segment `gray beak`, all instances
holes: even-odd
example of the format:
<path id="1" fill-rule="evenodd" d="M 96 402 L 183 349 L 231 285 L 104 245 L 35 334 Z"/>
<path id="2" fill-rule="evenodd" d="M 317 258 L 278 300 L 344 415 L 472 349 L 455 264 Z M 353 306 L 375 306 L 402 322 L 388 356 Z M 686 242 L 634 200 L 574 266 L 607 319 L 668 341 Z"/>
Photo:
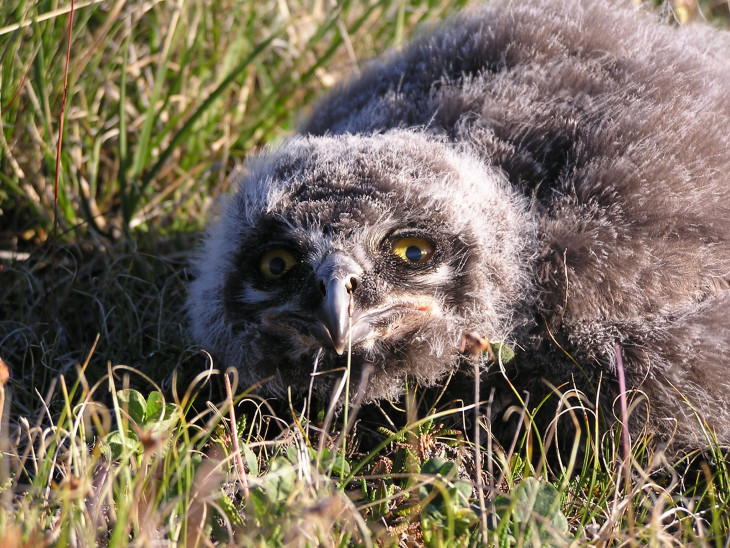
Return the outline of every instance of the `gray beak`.
<path id="1" fill-rule="evenodd" d="M 329 256 L 317 270 L 317 282 L 323 300 L 317 314 L 318 318 L 326 329 L 327 340 L 322 341 L 332 346 L 338 355 L 342 355 L 347 345 L 350 320 L 352 314 L 351 305 L 352 294 L 358 286 L 361 269 L 355 261 L 343 252 L 335 251 Z"/>

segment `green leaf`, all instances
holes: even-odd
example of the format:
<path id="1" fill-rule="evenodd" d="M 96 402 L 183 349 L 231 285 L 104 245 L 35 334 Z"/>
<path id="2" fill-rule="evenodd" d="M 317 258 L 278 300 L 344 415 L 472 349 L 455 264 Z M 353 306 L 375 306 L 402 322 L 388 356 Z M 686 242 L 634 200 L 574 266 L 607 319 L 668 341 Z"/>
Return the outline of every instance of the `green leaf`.
<path id="1" fill-rule="evenodd" d="M 139 453 L 141 446 L 138 438 L 133 432 L 129 431 L 123 437 L 120 431 L 116 430 L 106 435 L 103 440 L 105 456 L 111 460 L 120 460 L 131 455 Z"/>
<path id="2" fill-rule="evenodd" d="M 291 464 L 296 464 L 299 460 L 299 454 L 296 445 L 289 445 L 286 449 L 286 457 Z"/>
<path id="3" fill-rule="evenodd" d="M 540 545 L 555 546 L 562 545 L 561 538 L 568 533 L 568 523 L 566 518 L 560 510 L 560 494 L 554 486 L 546 482 L 542 482 L 531 476 L 521 483 L 507 496 L 498 496 L 494 503 L 498 514 L 502 520 L 510 520 L 514 530 L 524 530 L 526 539 L 533 541 L 539 541 Z"/>
<path id="4" fill-rule="evenodd" d="M 432 495 L 429 505 L 434 510 L 446 511 L 445 504 L 449 503 L 453 510 L 457 511 L 468 506 L 472 489 L 470 484 L 458 478 L 458 467 L 454 462 L 441 458 L 432 458 L 425 461 L 421 467 L 420 474 L 437 476 L 445 479 L 439 487 L 436 483 L 419 486 L 419 497 L 423 500 Z M 444 499 L 444 490 L 446 494 L 447 500 Z"/>
<path id="5" fill-rule="evenodd" d="M 456 464 L 445 459 L 436 457 L 426 460 L 421 467 L 420 473 L 427 475 L 434 475 L 447 476 L 456 474 Z"/>
<path id="6" fill-rule="evenodd" d="M 323 448 L 321 456 L 321 470 L 325 473 L 330 473 L 342 477 L 343 474 L 350 474 L 351 469 L 350 465 L 346 459 L 341 453 L 332 450 L 328 448 Z M 314 463 L 316 460 L 316 453 L 310 448 L 310 457 Z"/>
<path id="7" fill-rule="evenodd" d="M 131 420 L 134 421 L 137 425 L 141 425 L 145 423 L 146 409 L 147 405 L 144 396 L 136 390 L 132 389 L 123 389 L 116 392 L 121 408 L 126 410 Z"/>
<path id="8" fill-rule="evenodd" d="M 259 474 L 258 460 L 254 452 L 247 446 L 243 445 L 242 451 L 243 453 L 243 457 L 249 473 L 254 476 L 258 476 Z"/>
<path id="9" fill-rule="evenodd" d="M 153 391 L 149 395 L 146 402 L 145 425 L 158 432 L 163 431 L 169 432 L 173 430 L 179 419 L 179 406 L 173 403 L 165 403 L 164 398 L 161 393 L 157 391 Z"/>
<path id="10" fill-rule="evenodd" d="M 341 477 L 345 475 L 349 474 L 351 469 L 349 464 L 343 455 L 339 453 L 334 454 L 330 464 L 333 474 Z"/>
<path id="11" fill-rule="evenodd" d="M 165 417 L 165 409 L 164 411 L 165 404 L 164 399 L 161 393 L 157 391 L 152 391 L 147 398 L 146 405 L 145 422 L 149 422 L 164 419 Z"/>
<path id="12" fill-rule="evenodd" d="M 505 368 L 510 367 L 513 363 L 515 359 L 515 354 L 514 350 L 505 344 L 501 343 L 490 343 L 491 348 L 496 358 L 498 363 L 501 362 Z"/>
<path id="13" fill-rule="evenodd" d="M 285 501 L 294 490 L 297 479 L 296 470 L 286 458 L 282 457 L 277 457 L 270 461 L 268 473 L 263 476 L 264 489 L 266 494 L 271 501 L 275 503 L 281 503 Z"/>

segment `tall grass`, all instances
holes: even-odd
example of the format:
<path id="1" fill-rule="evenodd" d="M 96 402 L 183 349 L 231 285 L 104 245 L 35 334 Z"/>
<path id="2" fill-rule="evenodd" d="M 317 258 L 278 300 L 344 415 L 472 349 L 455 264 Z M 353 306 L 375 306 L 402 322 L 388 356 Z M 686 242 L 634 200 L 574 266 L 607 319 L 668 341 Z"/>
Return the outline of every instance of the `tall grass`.
<path id="1" fill-rule="evenodd" d="M 173 1 L 87 0 L 76 1 L 58 201 L 58 238 L 48 243 L 54 220 L 53 182 L 63 89 L 69 2 L 56 0 L 0 2 L 0 450 L 0 546 L 188 546 L 501 545 L 726 545 L 730 526 L 730 469 L 719 451 L 668 466 L 659 453 L 649 460 L 650 440 L 636 440 L 627 466 L 619 449 L 619 432 L 601 430 L 594 419 L 585 424 L 572 461 L 541 463 L 534 450 L 549 440 L 537 439 L 527 413 L 511 447 L 500 447 L 484 427 L 479 449 L 474 446 L 474 410 L 467 404 L 417 392 L 405 409 L 355 409 L 323 429 L 323 414 L 302 412 L 302 402 L 276 404 L 245 395 L 227 396 L 215 363 L 188 339 L 183 307 L 186 297 L 186 259 L 214 195 L 226 190 L 226 177 L 249 152 L 288 136 L 315 97 L 383 50 L 398 46 L 419 27 L 462 6 L 463 0 L 274 1 L 198 0 Z M 713 0 L 700 5 L 706 18 L 727 21 L 725 4 Z M 699 17 L 689 2 L 684 18 Z"/>
<path id="2" fill-rule="evenodd" d="M 463 0 L 448 2 L 407 1 L 340 2 L 244 2 L 233 0 L 127 2 L 103 2 L 91 0 L 77 5 L 71 51 L 67 114 L 58 201 L 62 231 L 69 239 L 91 231 L 114 238 L 131 229 L 191 230 L 197 228 L 214 188 L 217 192 L 237 161 L 264 143 L 273 143 L 292 131 L 304 106 L 343 75 L 356 70 L 359 60 L 401 43 L 405 29 L 459 7 Z M 52 223 L 53 201 L 51 188 L 61 101 L 68 15 L 56 2 L 24 1 L 2 3 L 0 21 L 9 24 L 0 30 L 2 148 L 3 222 L 6 237 L 38 242 L 44 240 Z"/>

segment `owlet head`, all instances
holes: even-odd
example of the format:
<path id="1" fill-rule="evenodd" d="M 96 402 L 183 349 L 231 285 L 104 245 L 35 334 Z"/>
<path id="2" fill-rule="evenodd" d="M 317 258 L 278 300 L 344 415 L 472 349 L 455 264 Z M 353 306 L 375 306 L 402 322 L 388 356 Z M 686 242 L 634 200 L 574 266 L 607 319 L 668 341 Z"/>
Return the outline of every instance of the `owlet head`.
<path id="1" fill-rule="evenodd" d="M 512 319 L 505 314 L 525 283 L 521 263 L 528 235 L 524 233 L 526 209 L 502 178 L 480 161 L 454 151 L 420 133 L 397 131 L 381 135 L 297 138 L 253 161 L 234 195 L 226 202 L 219 220 L 213 224 L 195 264 L 197 278 L 191 285 L 190 309 L 196 338 L 219 359 L 238 368 L 245 382 L 252 383 L 273 377 L 266 385 L 277 392 L 288 386 L 306 390 L 313 371 L 340 370 L 350 349 L 354 384 L 367 369 L 366 398 L 391 397 L 401 392 L 407 375 L 422 383 L 433 383 L 458 365 L 457 343 L 466 329 L 500 336 Z M 338 376 L 318 374 L 314 386 L 325 388 Z"/>

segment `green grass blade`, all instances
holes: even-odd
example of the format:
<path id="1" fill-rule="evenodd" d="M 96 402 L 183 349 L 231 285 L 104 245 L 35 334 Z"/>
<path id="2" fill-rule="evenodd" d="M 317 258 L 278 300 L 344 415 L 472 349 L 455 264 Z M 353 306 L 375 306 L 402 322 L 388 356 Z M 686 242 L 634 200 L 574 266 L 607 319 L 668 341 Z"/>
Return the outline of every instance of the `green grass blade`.
<path id="1" fill-rule="evenodd" d="M 140 190 L 142 193 L 152 179 L 160 170 L 172 154 L 179 143 L 191 133 L 195 124 L 205 112 L 206 113 L 216 100 L 255 59 L 268 48 L 273 41 L 278 35 L 280 31 L 274 33 L 268 38 L 262 42 L 227 75 L 223 80 L 198 107 L 171 139 L 170 143 L 162 153 L 156 163 L 143 175 Z"/>

